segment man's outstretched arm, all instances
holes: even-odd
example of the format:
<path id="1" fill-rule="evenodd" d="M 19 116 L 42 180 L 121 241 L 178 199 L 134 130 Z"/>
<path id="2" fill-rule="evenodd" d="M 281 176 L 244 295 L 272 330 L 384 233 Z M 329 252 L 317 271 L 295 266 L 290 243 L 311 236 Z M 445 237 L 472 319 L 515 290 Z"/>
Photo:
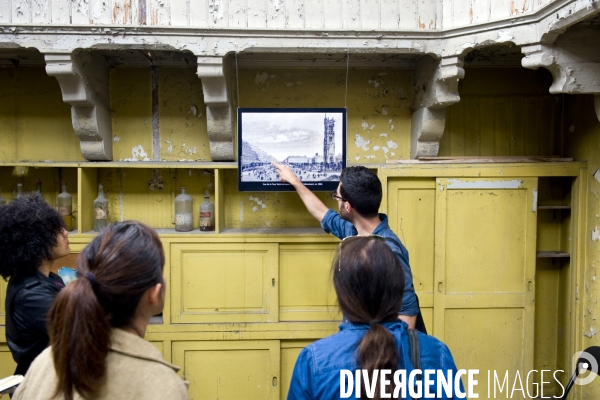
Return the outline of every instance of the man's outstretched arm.
<path id="1" fill-rule="evenodd" d="M 290 184 L 294 187 L 310 214 L 320 222 L 321 222 L 328 210 L 328 207 L 311 191 L 305 186 L 291 169 L 287 166 L 272 162 L 281 180 Z"/>

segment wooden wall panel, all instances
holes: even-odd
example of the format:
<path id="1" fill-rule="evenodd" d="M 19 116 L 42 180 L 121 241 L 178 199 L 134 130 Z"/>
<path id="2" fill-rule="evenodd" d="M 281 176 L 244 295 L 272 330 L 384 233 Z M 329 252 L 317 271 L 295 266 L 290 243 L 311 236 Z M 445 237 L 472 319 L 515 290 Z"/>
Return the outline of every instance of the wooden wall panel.
<path id="1" fill-rule="evenodd" d="M 171 22 L 171 7 L 173 0 L 166 2 L 159 0 L 150 0 L 148 3 L 148 8 L 150 19 L 149 25 L 169 26 Z"/>
<path id="2" fill-rule="evenodd" d="M 233 28 L 245 28 L 249 26 L 250 14 L 251 16 L 249 0 L 233 0 L 230 6 L 230 16 L 229 14 L 230 26 Z M 255 4 L 257 8 L 263 4 L 265 0 L 257 0 Z"/>
<path id="3" fill-rule="evenodd" d="M 380 26 L 382 30 L 396 30 L 403 29 L 399 27 L 399 23 L 402 15 L 405 15 L 405 13 L 399 13 L 399 0 L 381 0 L 380 9 Z"/>
<path id="4" fill-rule="evenodd" d="M 286 22 L 287 10 L 287 6 L 285 0 L 266 0 L 267 4 L 267 15 L 266 13 L 267 21 L 267 28 L 276 28 L 281 29 L 285 28 Z"/>
<path id="5" fill-rule="evenodd" d="M 344 4 L 342 12 L 343 29 L 361 29 L 361 0 L 346 0 Z"/>
<path id="6" fill-rule="evenodd" d="M 172 0 L 171 7 L 171 13 L 170 26 L 188 26 L 189 22 L 190 0 Z"/>
<path id="7" fill-rule="evenodd" d="M 76 0 L 71 2 L 71 23 L 75 25 L 84 25 L 89 24 L 89 2 L 82 0 Z"/>
<path id="8" fill-rule="evenodd" d="M 380 0 L 361 0 L 360 8 L 361 14 L 360 13 L 361 23 L 361 29 L 370 30 L 380 30 Z"/>
<path id="9" fill-rule="evenodd" d="M 554 96 L 517 96 L 462 96 L 461 102 L 449 107 L 445 131 L 440 142 L 439 156 L 527 156 L 560 155 L 560 104 L 554 101 Z"/>
<path id="10" fill-rule="evenodd" d="M 417 0 L 398 0 L 399 4 L 398 6 L 399 12 L 399 29 L 404 30 L 417 29 L 418 23 L 418 16 L 415 21 L 415 17 L 417 14 L 418 9 Z"/>
<path id="11" fill-rule="evenodd" d="M 250 2 L 248 2 L 247 11 L 247 24 L 248 28 L 255 29 L 263 29 L 267 27 L 267 9 L 270 5 L 268 0 L 253 0 Z M 232 8 L 230 13 L 232 16 L 235 12 Z M 233 3 L 232 1 L 231 7 L 233 7 Z"/>
<path id="12" fill-rule="evenodd" d="M 32 23 L 39 24 L 43 24 L 47 23 L 50 19 L 50 15 L 51 5 L 50 0 L 36 0 L 32 2 L 31 8 L 32 12 Z"/>
<path id="13" fill-rule="evenodd" d="M 190 26 L 196 28 L 204 28 L 208 26 L 208 20 L 210 16 L 208 14 L 208 0 L 190 0 Z"/>
<path id="14" fill-rule="evenodd" d="M 90 0 L 90 7 L 91 11 L 89 19 L 90 19 L 90 23 L 97 24 L 111 24 L 111 9 L 108 2 L 104 0 Z"/>
<path id="15" fill-rule="evenodd" d="M 13 359 L 10 351 L 8 345 L 4 344 L 0 344 L 0 377 L 5 377 L 13 375 L 17 366 Z"/>
<path id="16" fill-rule="evenodd" d="M 342 29 L 344 23 L 342 19 L 342 13 L 341 11 L 344 6 L 343 0 L 331 0 L 323 3 L 323 25 L 324 29 Z"/>
<path id="17" fill-rule="evenodd" d="M 305 5 L 303 0 L 284 0 L 285 2 L 286 22 L 285 27 L 288 29 L 300 29 L 304 28 L 304 9 Z"/>
<path id="18" fill-rule="evenodd" d="M 471 17 L 471 22 L 476 24 L 486 22 L 491 19 L 491 4 L 492 0 L 475 0 L 477 1 L 472 1 L 470 9 Z"/>
<path id="19" fill-rule="evenodd" d="M 325 15 L 323 2 L 319 0 L 304 0 L 304 28 L 310 30 L 316 30 L 323 29 L 324 25 L 324 19 L 329 17 Z"/>

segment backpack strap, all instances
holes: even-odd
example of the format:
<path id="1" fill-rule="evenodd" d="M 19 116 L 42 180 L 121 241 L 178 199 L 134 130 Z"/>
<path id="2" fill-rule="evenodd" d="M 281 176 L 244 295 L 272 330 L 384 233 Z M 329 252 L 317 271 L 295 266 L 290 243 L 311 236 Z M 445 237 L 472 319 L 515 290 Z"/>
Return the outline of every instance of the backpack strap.
<path id="1" fill-rule="evenodd" d="M 420 347 L 418 335 L 418 331 L 415 329 L 408 329 L 409 342 L 410 352 L 410 359 L 412 364 L 415 369 L 421 369 L 420 356 Z"/>
<path id="2" fill-rule="evenodd" d="M 418 333 L 417 329 L 408 329 L 409 342 L 410 352 L 410 359 L 414 369 L 421 370 L 420 353 L 420 347 Z M 416 374 L 415 378 L 415 382 L 422 381 L 422 371 L 420 374 Z"/>

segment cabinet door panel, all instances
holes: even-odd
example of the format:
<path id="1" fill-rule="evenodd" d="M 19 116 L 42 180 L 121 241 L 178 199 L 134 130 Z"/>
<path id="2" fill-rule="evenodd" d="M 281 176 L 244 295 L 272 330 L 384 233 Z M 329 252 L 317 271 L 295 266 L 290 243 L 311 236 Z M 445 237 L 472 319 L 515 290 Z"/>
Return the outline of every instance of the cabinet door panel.
<path id="1" fill-rule="evenodd" d="M 281 341 L 281 375 L 280 373 L 281 380 L 280 389 L 281 387 L 280 396 L 281 399 L 286 399 L 288 394 L 289 388 L 294 367 L 299 354 L 303 348 L 312 343 L 312 341 L 300 340 Z"/>
<path id="2" fill-rule="evenodd" d="M 277 270 L 277 244 L 240 243 L 236 244 L 222 243 L 204 243 L 200 244 L 171 244 L 171 317 L 173 323 L 226 322 L 277 322 L 277 292 L 276 288 Z"/>
<path id="3" fill-rule="evenodd" d="M 173 363 L 182 367 L 180 374 L 190 383 L 189 394 L 191 399 L 246 399 L 250 400 L 279 399 L 280 342 L 276 340 L 271 341 L 192 341 L 174 342 L 172 347 Z"/>
<path id="4" fill-rule="evenodd" d="M 434 264 L 434 238 L 435 216 L 435 179 L 409 179 L 391 178 L 388 182 L 388 205 L 389 213 L 388 217 L 390 226 L 406 247 L 409 253 L 409 260 L 415 289 L 419 297 L 420 306 L 426 326 L 431 333 L 433 327 L 433 286 Z"/>
<path id="5" fill-rule="evenodd" d="M 336 301 L 335 291 L 332 285 L 330 270 L 331 263 L 338 245 L 332 244 L 323 245 L 313 244 L 280 245 L 280 321 L 303 321 L 342 320 Z"/>
<path id="6" fill-rule="evenodd" d="M 0 277 L 0 325 L 5 325 L 6 311 L 6 293 L 8 282 L 4 280 L 4 279 Z"/>
<path id="7" fill-rule="evenodd" d="M 12 357 L 12 355 L 7 345 L 5 344 L 0 344 L 0 379 L 14 374 L 16 367 L 17 366 Z"/>
<path id="8" fill-rule="evenodd" d="M 512 375 L 519 371 L 522 376 L 533 368 L 534 288 L 536 232 L 536 209 L 533 205 L 537 188 L 537 178 L 511 180 L 491 179 L 438 179 L 436 194 L 436 221 L 434 319 L 434 335 L 445 342 L 451 350 L 459 368 L 486 370 L 510 370 Z M 479 375 L 480 398 L 486 396 L 487 374 Z M 502 335 L 488 335 L 489 329 Z"/>

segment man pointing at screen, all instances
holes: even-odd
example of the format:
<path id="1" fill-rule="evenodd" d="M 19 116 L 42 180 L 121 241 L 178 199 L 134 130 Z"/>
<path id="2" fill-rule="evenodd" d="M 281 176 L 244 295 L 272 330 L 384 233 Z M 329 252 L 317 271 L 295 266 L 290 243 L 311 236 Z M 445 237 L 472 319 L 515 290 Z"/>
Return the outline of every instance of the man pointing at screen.
<path id="1" fill-rule="evenodd" d="M 410 269 L 408 252 L 395 233 L 389 228 L 387 216 L 378 212 L 382 197 L 382 185 L 376 174 L 362 166 L 351 167 L 345 168 L 342 172 L 337 190 L 331 193 L 332 198 L 338 201 L 339 212 L 330 209 L 310 190 L 306 187 L 288 166 L 272 162 L 281 180 L 290 184 L 294 187 L 310 214 L 318 220 L 325 231 L 341 239 L 349 236 L 362 235 L 376 235 L 384 237 L 391 248 L 401 261 L 405 276 L 405 290 L 399 315 L 399 319 L 405 321 L 411 329 L 415 328 L 419 309 L 418 302 L 413 285 L 412 273 Z"/>

